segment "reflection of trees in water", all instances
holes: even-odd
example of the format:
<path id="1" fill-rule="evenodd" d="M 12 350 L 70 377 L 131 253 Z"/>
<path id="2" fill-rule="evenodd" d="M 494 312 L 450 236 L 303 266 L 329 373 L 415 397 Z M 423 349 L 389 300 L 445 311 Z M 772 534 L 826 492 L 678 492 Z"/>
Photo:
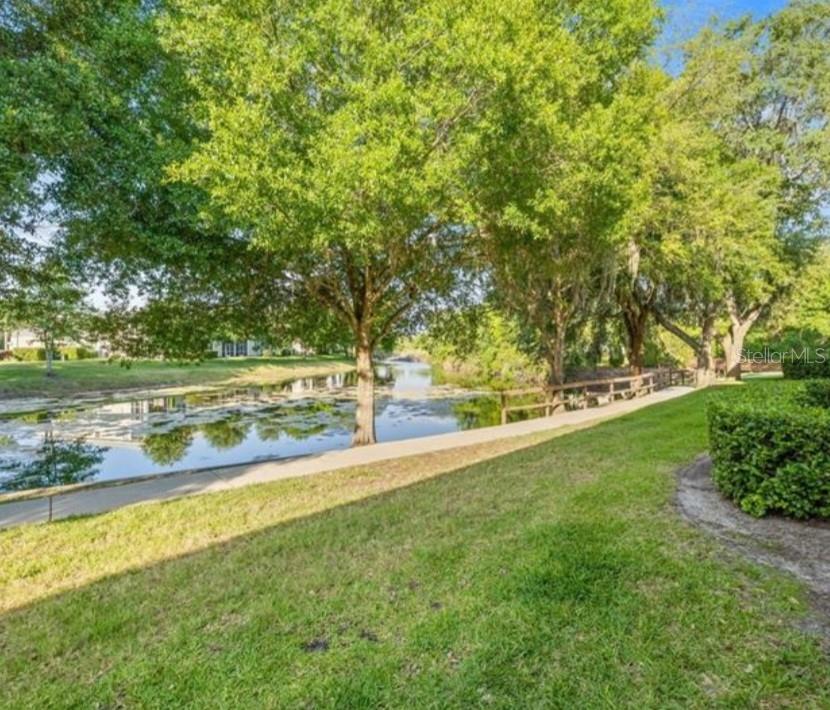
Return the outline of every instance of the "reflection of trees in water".
<path id="1" fill-rule="evenodd" d="M 14 475 L 1 483 L 3 490 L 20 490 L 73 484 L 83 482 L 96 474 L 98 465 L 103 459 L 104 448 L 88 444 L 81 438 L 71 441 L 56 440 L 51 432 L 47 432 L 44 437 L 44 442 L 37 452 L 35 460 L 27 462 L 15 462 L 8 465 L 6 469 Z"/>
<path id="2" fill-rule="evenodd" d="M 284 421 L 277 418 L 270 419 L 258 419 L 256 423 L 256 432 L 258 437 L 264 441 L 276 441 L 282 434 L 298 441 L 309 439 L 316 434 L 321 434 L 332 425 L 327 422 L 312 422 Z"/>
<path id="3" fill-rule="evenodd" d="M 237 446 L 243 442 L 247 436 L 252 423 L 242 421 L 239 416 L 234 416 L 227 419 L 203 424 L 200 429 L 206 440 L 212 447 L 218 450 L 223 450 L 233 448 Z"/>
<path id="4" fill-rule="evenodd" d="M 496 425 L 500 424 L 501 411 L 499 402 L 497 398 L 484 396 L 463 400 L 452 405 L 452 410 L 457 420 L 460 429 L 464 430 Z"/>
<path id="5" fill-rule="evenodd" d="M 295 440 L 302 441 L 332 428 L 349 428 L 353 416 L 352 412 L 338 406 L 337 402 L 328 400 L 310 400 L 295 405 L 289 408 L 278 409 L 257 420 L 255 425 L 257 434 L 262 441 L 275 441 L 283 434 Z"/>
<path id="6" fill-rule="evenodd" d="M 231 449 L 243 443 L 254 425 L 259 438 L 265 441 L 273 441 L 284 435 L 297 440 L 307 439 L 343 422 L 350 422 L 350 413 L 342 411 L 333 400 L 308 400 L 287 407 L 283 405 L 266 414 L 262 414 L 254 421 L 244 415 L 236 413 L 222 420 L 195 425 L 184 425 L 166 432 L 150 434 L 142 440 L 142 451 L 157 465 L 169 465 L 180 461 L 187 453 L 196 432 L 202 432 L 206 443 L 218 451 Z"/>
<path id="7" fill-rule="evenodd" d="M 276 419 L 261 419 L 256 422 L 256 432 L 260 439 L 264 441 L 276 441 L 281 435 L 285 435 L 295 440 L 301 441 L 323 432 L 328 429 L 330 425 L 325 422 L 308 423 L 306 424 L 294 421 L 289 422 Z"/>
<path id="8" fill-rule="evenodd" d="M 159 465 L 168 465 L 180 461 L 186 454 L 188 449 L 192 443 L 194 434 L 193 427 L 185 426 L 162 433 L 151 434 L 145 437 L 141 444 L 142 450 L 153 462 Z"/>

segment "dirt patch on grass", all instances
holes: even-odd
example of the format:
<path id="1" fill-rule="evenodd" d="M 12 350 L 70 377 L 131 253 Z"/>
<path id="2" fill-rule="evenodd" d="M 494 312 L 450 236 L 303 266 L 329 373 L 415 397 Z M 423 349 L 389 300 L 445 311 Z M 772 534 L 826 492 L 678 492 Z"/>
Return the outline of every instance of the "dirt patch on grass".
<path id="1" fill-rule="evenodd" d="M 753 561 L 772 566 L 790 573 L 805 583 L 811 592 L 811 600 L 817 613 L 808 623 L 809 627 L 830 639 L 830 523 L 823 521 L 800 521 L 774 516 L 757 519 L 744 513 L 717 491 L 711 476 L 712 460 L 705 454 L 677 473 L 678 483 L 675 504 L 681 515 Z"/>

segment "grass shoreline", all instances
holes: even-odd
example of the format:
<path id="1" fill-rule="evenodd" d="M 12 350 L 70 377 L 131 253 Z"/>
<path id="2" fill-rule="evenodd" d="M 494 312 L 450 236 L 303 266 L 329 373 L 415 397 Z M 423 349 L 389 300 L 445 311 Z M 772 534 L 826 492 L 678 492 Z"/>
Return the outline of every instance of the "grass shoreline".
<path id="1" fill-rule="evenodd" d="M 0 597 L 7 607 L 0 617 L 0 702 L 5 707 L 76 706 L 460 707 L 596 707 L 827 706 L 830 701 L 830 669 L 818 640 L 795 627 L 807 611 L 805 589 L 785 575 L 742 561 L 680 519 L 673 508 L 674 472 L 707 447 L 703 391 L 482 461 L 434 460 L 424 457 L 121 510 L 98 516 L 12 529 L 0 533 Z"/>
<path id="2" fill-rule="evenodd" d="M 177 363 L 151 360 L 137 361 L 129 369 L 103 360 L 86 360 L 55 363 L 55 376 L 46 378 L 43 363 L 28 363 L 0 362 L 0 398 L 32 399 L 78 395 L 101 396 L 164 389 L 172 393 L 247 384 L 274 384 L 297 378 L 310 377 L 354 370 L 353 360 L 338 356 L 317 356 L 313 357 L 291 356 L 270 358 L 232 358 L 208 360 L 200 363 Z"/>

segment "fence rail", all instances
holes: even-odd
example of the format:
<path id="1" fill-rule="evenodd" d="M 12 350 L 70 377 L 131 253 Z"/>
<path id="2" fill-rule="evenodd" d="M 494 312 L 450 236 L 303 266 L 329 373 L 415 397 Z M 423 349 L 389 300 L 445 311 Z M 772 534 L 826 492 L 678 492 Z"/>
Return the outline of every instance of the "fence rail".
<path id="1" fill-rule="evenodd" d="M 630 399 L 648 394 L 667 387 L 677 385 L 695 384 L 695 374 L 693 370 L 666 368 L 638 375 L 595 380 L 577 381 L 555 386 L 508 390 L 501 391 L 501 424 L 507 424 L 510 413 L 545 409 L 545 416 L 551 416 L 560 409 L 567 410 L 586 409 L 592 406 L 600 406 L 611 403 L 617 399 Z M 510 405 L 510 398 L 535 395 L 544 397 L 543 401 L 539 402 Z"/>

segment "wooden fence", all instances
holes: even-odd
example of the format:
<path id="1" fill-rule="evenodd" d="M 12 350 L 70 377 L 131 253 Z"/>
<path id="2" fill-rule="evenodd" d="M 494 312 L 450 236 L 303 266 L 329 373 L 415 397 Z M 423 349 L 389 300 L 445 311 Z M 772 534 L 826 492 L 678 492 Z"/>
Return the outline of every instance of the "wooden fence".
<path id="1" fill-rule="evenodd" d="M 569 410 L 583 409 L 610 403 L 618 399 L 630 399 L 648 394 L 673 385 L 695 385 L 695 371 L 667 368 L 644 373 L 640 375 L 566 383 L 562 385 L 501 391 L 500 395 L 501 399 L 501 424 L 507 424 L 511 412 L 544 410 L 544 416 L 552 416 L 558 409 Z M 510 398 L 540 396 L 544 399 L 539 402 L 510 405 Z"/>

